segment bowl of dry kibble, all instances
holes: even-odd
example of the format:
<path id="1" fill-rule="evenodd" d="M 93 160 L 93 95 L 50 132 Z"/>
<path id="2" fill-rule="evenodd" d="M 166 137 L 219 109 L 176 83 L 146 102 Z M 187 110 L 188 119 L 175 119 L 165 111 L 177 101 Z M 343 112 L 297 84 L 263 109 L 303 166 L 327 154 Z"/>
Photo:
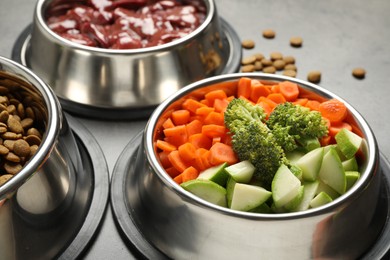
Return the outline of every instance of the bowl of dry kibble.
<path id="1" fill-rule="evenodd" d="M 116 118 L 133 118 L 145 114 L 143 110 L 149 111 L 182 86 L 203 78 L 237 70 L 241 53 L 239 39 L 226 22 L 219 18 L 214 1 L 209 0 L 181 1 L 172 0 L 164 1 L 78 1 L 69 3 L 65 1 L 51 0 L 39 0 L 35 10 L 30 39 L 22 56 L 25 64 L 51 85 L 66 110 L 95 117 Z M 236 41 L 238 48 L 233 48 Z"/>
<path id="2" fill-rule="evenodd" d="M 61 109 L 60 103 L 50 87 L 28 69 L 17 63 L 8 59 L 0 57 L 0 222 L 2 226 L 0 232 L 1 248 L 1 258 L 10 259 L 19 259 L 14 255 L 23 256 L 27 253 L 29 257 L 50 258 L 54 257 L 53 253 L 63 249 L 74 235 L 75 228 L 79 228 L 79 220 L 84 219 L 88 200 L 88 188 L 90 184 L 86 179 L 86 175 L 76 174 L 82 171 L 85 166 L 74 136 Z M 78 215 L 71 215 L 74 210 Z M 71 223 L 66 219 L 73 219 Z"/>

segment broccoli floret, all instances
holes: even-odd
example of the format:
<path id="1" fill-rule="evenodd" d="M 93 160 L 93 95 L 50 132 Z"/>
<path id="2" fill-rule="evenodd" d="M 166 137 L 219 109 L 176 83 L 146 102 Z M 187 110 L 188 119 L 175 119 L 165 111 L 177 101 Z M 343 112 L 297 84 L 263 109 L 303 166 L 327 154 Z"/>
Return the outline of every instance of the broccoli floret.
<path id="1" fill-rule="evenodd" d="M 253 105 L 247 101 L 239 98 L 235 98 L 229 102 L 228 107 L 224 113 L 225 123 L 229 130 L 233 132 L 235 131 L 235 127 L 238 126 L 240 129 L 242 125 L 254 120 L 262 122 L 266 121 L 265 120 L 267 115 L 262 107 L 257 105 Z M 234 121 L 238 120 L 238 122 Z"/>
<path id="2" fill-rule="evenodd" d="M 318 111 L 313 111 L 308 108 L 288 102 L 277 105 L 270 115 L 266 123 L 267 125 L 274 135 L 278 144 L 282 146 L 285 151 L 291 151 L 307 143 L 307 140 L 320 138 L 328 134 L 328 130 L 326 122 Z"/>
<path id="3" fill-rule="evenodd" d="M 233 99 L 229 104 L 225 112 L 225 124 L 232 135 L 232 145 L 233 149 L 237 154 L 240 160 L 249 160 L 255 167 L 254 178 L 260 181 L 265 188 L 270 188 L 274 176 L 277 170 L 282 163 L 288 163 L 283 150 L 281 146 L 278 145 L 274 136 L 264 122 L 266 117 L 263 109 L 259 106 L 250 104 L 250 103 L 242 99 Z"/>

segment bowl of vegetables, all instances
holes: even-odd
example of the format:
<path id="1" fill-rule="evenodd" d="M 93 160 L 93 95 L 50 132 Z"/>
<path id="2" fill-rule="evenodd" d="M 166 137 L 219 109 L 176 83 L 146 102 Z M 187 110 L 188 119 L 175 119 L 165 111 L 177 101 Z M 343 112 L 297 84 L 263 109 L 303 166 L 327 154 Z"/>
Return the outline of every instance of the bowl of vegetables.
<path id="1" fill-rule="evenodd" d="M 39 0 L 36 6 L 30 35 L 21 51 L 22 63 L 32 69 L 50 85 L 62 102 L 64 108 L 75 113 L 93 117 L 114 118 L 129 118 L 144 117 L 166 98 L 181 87 L 195 81 L 211 76 L 236 71 L 240 65 L 240 43 L 237 36 L 230 26 L 219 17 L 214 2 L 210 0 L 182 1 L 173 0 L 163 1 L 118 1 L 114 0 L 102 1 L 83 1 Z M 191 61 L 190 67 L 187 60 Z"/>
<path id="2" fill-rule="evenodd" d="M 210 258 L 222 257 L 232 259 L 240 257 L 274 259 L 336 259 L 355 259 L 364 255 L 377 239 L 385 220 L 378 220 L 376 215 L 381 184 L 378 147 L 373 133 L 363 117 L 346 101 L 334 94 L 316 85 L 301 80 L 278 75 L 239 73 L 213 77 L 188 85 L 163 102 L 153 113 L 145 129 L 135 163 L 136 176 L 127 184 L 128 193 L 127 197 L 133 208 L 131 214 L 147 239 L 159 250 L 170 258 L 185 258 L 189 257 Z"/>

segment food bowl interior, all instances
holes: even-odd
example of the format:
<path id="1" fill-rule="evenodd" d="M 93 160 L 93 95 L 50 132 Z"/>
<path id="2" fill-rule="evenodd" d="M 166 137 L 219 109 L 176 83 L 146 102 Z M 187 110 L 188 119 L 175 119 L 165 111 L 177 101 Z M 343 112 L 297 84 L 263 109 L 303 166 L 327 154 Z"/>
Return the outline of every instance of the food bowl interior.
<path id="1" fill-rule="evenodd" d="M 134 207 L 135 222 L 141 227 L 146 237 L 160 250 L 169 257 L 175 258 L 190 255 L 206 257 L 216 257 L 221 254 L 233 258 L 243 256 L 253 257 L 255 255 L 268 258 L 281 259 L 288 257 L 303 259 L 320 257 L 353 258 L 360 256 L 373 244 L 383 226 L 384 220 L 374 222 L 380 188 L 379 155 L 375 137 L 366 122 L 354 108 L 334 94 L 318 86 L 296 79 L 276 75 L 262 74 L 246 74 L 242 73 L 218 76 L 188 85 L 166 100 L 155 110 L 146 127 L 136 162 L 135 171 L 144 173 L 125 184 L 130 189 L 128 199 Z M 288 80 L 299 83 L 301 93 L 309 93 L 320 100 L 336 98 L 346 103 L 349 111 L 348 120 L 365 139 L 361 166 L 362 176 L 352 189 L 332 202 L 320 207 L 300 212 L 273 214 L 241 212 L 228 209 L 207 202 L 182 189 L 165 171 L 157 158 L 154 142 L 160 137 L 164 119 L 189 96 L 201 96 L 211 90 L 223 88 L 227 93 L 234 93 L 239 78 L 244 76 L 260 80 L 264 84 Z M 152 194 L 159 194 L 158 198 Z M 362 227 L 356 230 L 356 226 Z"/>
<path id="2" fill-rule="evenodd" d="M 77 229 L 85 216 L 88 202 L 90 198 L 87 176 L 79 175 L 83 168 L 78 147 L 57 99 L 52 91 L 45 83 L 26 68 L 8 59 L 0 58 L 0 84 L 2 92 L 10 99 L 18 99 L 25 110 L 18 109 L 18 115 L 23 119 L 24 115 L 34 120 L 34 128 L 40 129 L 42 136 L 38 148 L 17 173 L 12 173 L 13 177 L 0 186 L 0 220 L 2 224 L 0 235 L 0 246 L 2 257 L 9 259 L 33 259 L 52 258 L 58 256 L 58 252 L 63 251 L 74 236 Z M 30 142 L 29 130 L 22 131 L 24 140 Z M 8 139 L 2 134 L 3 146 Z M 2 168 L 1 175 L 10 173 Z M 65 220 L 73 219 L 72 223 Z M 23 113 L 29 110 L 33 113 Z M 11 115 L 16 116 L 15 111 Z M 9 127 L 8 131 L 13 130 Z M 32 147 L 33 143 L 29 143 Z"/>
<path id="3" fill-rule="evenodd" d="M 44 0 L 39 0 L 35 8 L 31 37 L 26 55 L 25 62 L 28 67 L 32 69 L 51 86 L 66 108 L 78 107 L 74 111 L 86 109 L 90 107 L 109 110 L 114 109 L 134 109 L 154 107 L 183 86 L 198 80 L 223 73 L 232 58 L 229 41 L 224 32 L 214 2 L 210 0 L 199 1 L 207 8 L 205 20 L 199 27 L 189 34 L 172 42 L 157 46 L 135 49 L 120 50 L 91 47 L 75 43 L 60 37 L 49 28 L 45 20 L 45 13 L 49 5 L 56 1 Z"/>

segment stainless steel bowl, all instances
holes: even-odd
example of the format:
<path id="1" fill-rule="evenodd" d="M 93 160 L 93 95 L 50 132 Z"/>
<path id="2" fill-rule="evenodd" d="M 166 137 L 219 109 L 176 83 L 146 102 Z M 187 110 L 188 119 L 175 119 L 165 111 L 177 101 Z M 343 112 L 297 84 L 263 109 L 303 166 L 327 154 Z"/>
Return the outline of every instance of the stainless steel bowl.
<path id="1" fill-rule="evenodd" d="M 379 154 L 377 144 L 373 133 L 364 119 L 353 107 L 336 95 L 318 86 L 301 80 L 268 74 L 230 74 L 207 79 L 188 85 L 164 101 L 153 113 L 145 129 L 134 166 L 134 175 L 124 185 L 128 208 L 134 222 L 148 241 L 167 256 L 174 259 L 237 259 L 241 258 L 250 259 L 355 259 L 363 255 L 375 242 L 383 226 L 386 217 L 378 220 L 377 209 L 381 184 L 381 175 L 379 169 Z M 313 92 L 324 98 L 337 98 L 347 104 L 349 114 L 363 134 L 365 140 L 363 150 L 366 159 L 361 166 L 362 177 L 348 192 L 332 202 L 320 207 L 301 212 L 277 214 L 260 214 L 235 211 L 208 203 L 186 191 L 176 184 L 159 163 L 154 148 L 154 142 L 160 130 L 165 112 L 180 104 L 192 91 L 207 87 L 207 91 L 221 87 L 220 82 L 230 82 L 229 86 L 233 88 L 238 79 L 243 76 L 268 81 L 279 81 L 288 80 L 298 83 L 302 88 Z"/>
<path id="2" fill-rule="evenodd" d="M 61 110 L 58 100 L 50 88 L 39 78 L 28 69 L 10 60 L 0 57 L 0 78 L 14 81 L 19 83 L 13 86 L 5 84 L 0 84 L 12 93 L 16 93 L 24 99 L 29 101 L 29 106 L 39 113 L 44 127 L 44 134 L 40 145 L 35 154 L 16 175 L 0 186 L 0 222 L 1 226 L 0 233 L 0 250 L 2 259 L 46 259 L 58 257 L 58 252 L 63 252 L 72 240 L 86 216 L 90 199 L 89 190 L 91 183 L 87 181 L 88 176 L 80 174 L 85 166 L 81 161 L 81 156 L 73 134 Z M 66 220 L 72 218 L 71 222 Z"/>
<path id="3" fill-rule="evenodd" d="M 228 39 L 223 27 L 223 23 L 218 16 L 214 0 L 203 0 L 207 10 L 206 20 L 194 31 L 181 39 L 160 46 L 128 50 L 118 50 L 89 47 L 74 43 L 59 36 L 48 28 L 44 18 L 46 9 L 53 0 L 39 0 L 36 5 L 29 44 L 23 62 L 52 87 L 57 95 L 63 103 L 64 108 L 76 113 L 83 113 L 92 116 L 99 116 L 96 109 L 101 109 L 102 113 L 113 110 L 107 117 L 120 117 L 116 113 L 138 110 L 133 116 L 140 115 L 140 109 L 153 108 L 183 86 L 195 81 L 211 76 L 238 70 L 241 54 L 241 49 L 232 51 L 232 38 Z"/>

